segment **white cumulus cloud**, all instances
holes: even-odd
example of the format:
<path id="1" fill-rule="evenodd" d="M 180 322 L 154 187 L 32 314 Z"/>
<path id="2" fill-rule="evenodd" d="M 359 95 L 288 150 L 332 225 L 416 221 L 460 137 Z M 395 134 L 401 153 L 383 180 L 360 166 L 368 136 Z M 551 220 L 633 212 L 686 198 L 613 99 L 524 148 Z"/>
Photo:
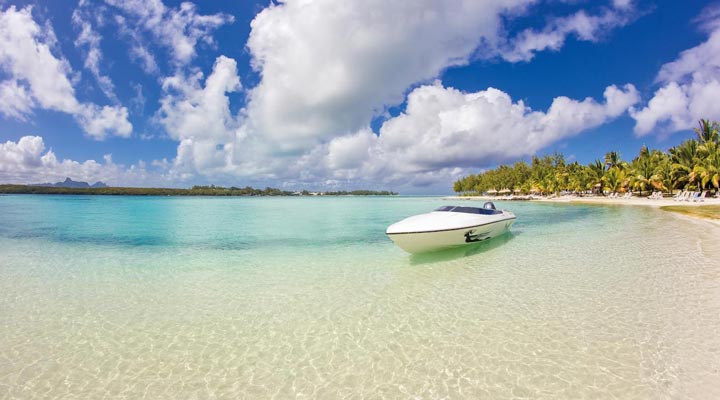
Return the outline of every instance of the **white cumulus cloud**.
<path id="1" fill-rule="evenodd" d="M 68 77 L 71 69 L 65 59 L 57 58 L 52 54 L 51 45 L 54 41 L 54 33 L 50 30 L 43 28 L 33 20 L 30 7 L 18 10 L 14 6 L 10 6 L 0 14 L 0 66 L 18 86 L 24 86 L 32 97 L 32 103 L 38 105 L 43 108 L 72 113 L 79 109 L 79 104 L 74 95 L 74 89 Z"/>
<path id="2" fill-rule="evenodd" d="M 320 144 L 298 155 L 274 156 L 255 143 L 246 141 L 238 143 L 238 151 L 243 156 L 223 161 L 227 163 L 225 171 L 237 176 L 271 179 L 288 183 L 295 187 L 314 186 L 336 187 L 349 186 L 381 187 L 415 191 L 418 186 L 429 186 L 438 190 L 448 190 L 450 182 L 470 169 L 531 155 L 551 144 L 613 120 L 639 101 L 638 91 L 631 85 L 607 87 L 603 94 L 604 102 L 590 98 L 576 100 L 561 96 L 555 98 L 547 110 L 533 110 L 521 100 L 514 101 L 507 93 L 494 88 L 468 93 L 437 83 L 416 88 L 408 96 L 406 109 L 403 113 L 386 121 L 376 134 L 367 127 Z M 183 141 L 177 158 L 190 158 L 197 149 L 193 142 Z"/>
<path id="3" fill-rule="evenodd" d="M 3 82 L 0 82 L 0 112 L 6 116 L 24 121 L 29 113 L 30 114 L 34 105 L 34 101 L 28 89 L 16 80 L 7 80 Z"/>
<path id="4" fill-rule="evenodd" d="M 613 0 L 613 7 L 605 7 L 596 14 L 591 14 L 584 10 L 580 10 L 573 14 L 565 17 L 553 18 L 542 30 L 526 29 L 522 31 L 513 38 L 500 45 L 498 51 L 502 58 L 511 62 L 530 61 L 538 52 L 547 50 L 556 51 L 563 46 L 568 37 L 572 36 L 581 41 L 596 42 L 613 29 L 626 25 L 634 19 L 636 13 L 631 0 Z"/>
<path id="5" fill-rule="evenodd" d="M 214 168 L 221 168 L 229 164 L 228 158 L 232 156 L 232 149 L 238 124 L 237 118 L 230 112 L 230 101 L 227 94 L 238 91 L 242 88 L 237 72 L 236 61 L 220 55 L 216 60 L 212 71 L 203 84 L 201 71 L 189 76 L 181 74 L 166 78 L 162 82 L 162 87 L 165 94 L 161 99 L 161 106 L 158 117 L 170 137 L 180 142 L 176 161 L 178 165 L 206 172 Z"/>
<path id="6" fill-rule="evenodd" d="M 99 87 L 106 97 L 115 102 L 119 102 L 114 90 L 114 85 L 110 77 L 101 73 L 100 69 L 100 65 L 103 59 L 103 54 L 100 45 L 102 37 L 93 25 L 93 17 L 92 12 L 88 9 L 87 2 L 81 1 L 77 9 L 75 9 L 72 15 L 72 23 L 79 32 L 77 39 L 75 41 L 75 46 L 79 48 L 84 52 L 85 58 L 84 65 L 92 74 L 97 82 Z M 102 21 L 101 17 L 95 19 Z"/>
<path id="7" fill-rule="evenodd" d="M 53 55 L 53 46 L 56 40 L 54 32 L 48 23 L 42 27 L 33 19 L 31 6 L 21 9 L 11 6 L 0 12 L 0 70 L 10 77 L 0 83 L 0 112 L 7 117 L 25 119 L 36 108 L 58 111 L 73 115 L 94 139 L 103 139 L 109 134 L 127 137 L 132 133 L 132 126 L 127 119 L 127 108 L 115 106 L 106 106 L 102 107 L 88 103 L 82 103 L 77 100 L 73 86 L 68 76 L 73 72 L 66 59 Z"/>
<path id="8" fill-rule="evenodd" d="M 677 59 L 662 66 L 655 81 L 662 85 L 644 107 L 631 112 L 632 117 L 636 120 L 635 133 L 639 135 L 645 135 L 655 130 L 665 133 L 689 129 L 701 118 L 720 119 L 720 103 L 716 99 L 720 89 L 720 20 L 714 12 L 716 19 L 703 21 L 703 26 L 709 30 L 709 39 L 697 46 L 683 51 Z"/>
<path id="9" fill-rule="evenodd" d="M 262 10 L 251 23 L 252 30 L 247 45 L 252 56 L 254 68 L 262 74 L 262 80 L 249 94 L 248 114 L 251 131 L 259 132 L 285 152 L 301 152 L 324 140 L 360 129 L 374 116 L 383 112 L 386 106 L 401 103 L 405 92 L 412 84 L 434 79 L 447 67 L 467 63 L 473 52 L 484 40 L 494 41 L 501 23 L 501 15 L 510 13 L 531 1 L 525 0 L 384 1 L 287 0 Z"/>
<path id="10" fill-rule="evenodd" d="M 114 132 L 117 136 L 128 137 L 132 131 L 132 126 L 128 119 L 128 111 L 126 107 L 106 106 L 99 106 L 92 104 L 83 104 L 80 111 L 76 114 L 76 118 L 86 132 L 95 138 L 100 139 L 104 138 L 108 132 Z"/>
<path id="11" fill-rule="evenodd" d="M 378 136 L 366 131 L 332 141 L 328 147 L 327 164 L 333 171 L 348 166 L 359 171 L 341 171 L 336 177 L 360 176 L 386 182 L 403 182 L 419 177 L 424 180 L 456 173 L 458 168 L 487 165 L 533 154 L 550 144 L 600 125 L 619 116 L 640 99 L 632 84 L 619 88 L 611 85 L 605 89 L 603 104 L 589 97 L 581 101 L 562 96 L 555 98 L 547 111 L 534 111 L 521 100 L 514 102 L 506 92 L 492 88 L 470 94 L 436 84 L 419 87 L 409 94 L 407 109 L 401 114 L 383 123 Z M 351 159 L 349 164 L 339 165 L 335 159 Z"/>
<path id="12" fill-rule="evenodd" d="M 170 178 L 161 172 L 148 170 L 142 161 L 129 166 L 113 163 L 111 155 L 105 155 L 103 162 L 88 160 L 81 162 L 68 159 L 59 159 L 51 149 L 46 149 L 43 138 L 39 136 L 23 136 L 17 142 L 9 141 L 0 144 L 0 183 L 40 183 L 61 181 L 68 177 L 73 179 L 92 183 L 100 181 L 116 186 L 128 185 L 137 186 L 146 186 L 167 184 Z"/>
<path id="13" fill-rule="evenodd" d="M 633 85 L 607 87 L 603 100 L 556 97 L 548 110 L 535 110 L 495 88 L 469 93 L 433 82 L 446 68 L 470 63 L 483 50 L 511 61 L 529 60 L 537 51 L 558 49 L 569 35 L 594 42 L 612 28 L 625 24 L 633 11 L 632 1 L 616 0 L 596 14 L 580 11 L 568 17 L 550 20 L 547 30 L 527 30 L 509 41 L 504 37 L 504 20 L 523 13 L 534 0 L 468 0 L 396 2 L 381 1 L 287 0 L 269 6 L 255 17 L 247 46 L 255 70 L 260 74 L 260 84 L 248 90 L 245 108 L 233 109 L 230 95 L 243 91 L 235 60 L 221 55 L 206 76 L 191 64 L 200 43 L 212 44 L 214 31 L 233 20 L 227 14 L 201 15 L 191 2 L 171 7 L 158 0 L 106 0 L 123 37 L 130 38 L 130 55 L 150 73 L 160 73 L 152 48 L 168 48 L 174 73 L 161 79 L 160 107 L 153 118 L 178 145 L 176 158 L 150 163 L 162 171 L 149 171 L 143 162 L 127 167 L 114 164 L 109 156 L 103 162 L 59 160 L 39 136 L 25 136 L 17 142 L 7 141 L 0 149 L 0 176 L 15 181 L 45 181 L 65 178 L 119 182 L 176 182 L 202 175 L 218 179 L 257 179 L 336 186 L 346 182 L 407 186 L 446 184 L 467 169 L 532 154 L 548 145 L 614 119 L 639 101 Z M 7 38 L 0 46 L 0 67 L 13 78 L 0 82 L 0 111 L 8 118 L 27 118 L 36 107 L 71 113 L 90 136 L 101 139 L 110 134 L 129 136 L 132 131 L 126 108 L 78 102 L 70 78 L 72 69 L 52 46 L 53 31 L 32 21 L 31 9 L 10 7 L 4 14 L 21 21 L 11 28 L 0 24 L 0 39 Z M 85 63 L 109 98 L 114 93 L 111 81 L 102 79 L 100 39 L 88 15 L 78 11 L 74 23 L 80 34 L 75 44 L 85 51 Z M 371 119 L 406 100 L 408 104 L 400 115 L 387 119 L 376 133 L 369 128 Z"/>
<path id="14" fill-rule="evenodd" d="M 188 2 L 183 2 L 177 7 L 168 7 L 160 0 L 106 0 L 106 3 L 124 12 L 128 17 L 118 20 L 122 28 L 130 29 L 131 35 L 134 39 L 135 43 L 132 49 L 133 56 L 139 59 L 147 70 L 152 70 L 155 63 L 154 58 L 142 43 L 142 39 L 138 32 L 147 32 L 161 45 L 170 50 L 174 62 L 179 65 L 187 65 L 196 55 L 196 47 L 199 42 L 210 44 L 214 43 L 212 33 L 221 26 L 233 22 L 234 18 L 230 15 L 220 13 L 211 15 L 198 14 L 195 4 Z M 128 28 L 126 24 L 132 24 L 132 28 Z"/>
<path id="15" fill-rule="evenodd" d="M 491 42 L 498 48 L 503 17 L 521 12 L 527 1 L 469 1 L 396 3 L 379 1 L 351 2 L 290 0 L 269 6 L 254 19 L 248 45 L 255 69 L 261 74 L 260 84 L 249 90 L 247 108 L 234 113 L 230 108 L 228 94 L 241 89 L 233 59 L 219 57 L 207 79 L 200 73 L 178 73 L 163 80 L 164 96 L 158 118 L 170 137 L 179 142 L 177 155 L 169 170 L 179 174 L 197 173 L 214 177 L 229 176 L 312 184 L 353 182 L 423 185 L 445 182 L 470 168 L 532 154 L 548 145 L 614 119 L 638 102 L 639 96 L 633 85 L 607 87 L 602 103 L 591 98 L 576 100 L 561 96 L 556 98 L 548 110 L 536 111 L 498 89 L 467 93 L 437 84 L 420 86 L 405 94 L 414 84 L 435 79 L 445 68 L 470 62 L 474 52 Z M 565 22 L 574 33 L 590 40 L 612 25 L 580 14 Z M 407 98 L 405 112 L 384 122 L 377 133 L 369 129 L 370 119 Z"/>

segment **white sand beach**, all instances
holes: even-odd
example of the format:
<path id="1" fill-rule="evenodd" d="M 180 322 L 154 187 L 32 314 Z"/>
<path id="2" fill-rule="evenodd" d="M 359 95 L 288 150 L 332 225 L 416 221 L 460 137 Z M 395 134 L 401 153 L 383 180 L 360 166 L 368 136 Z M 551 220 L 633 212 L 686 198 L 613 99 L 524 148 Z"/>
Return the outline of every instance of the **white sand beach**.
<path id="1" fill-rule="evenodd" d="M 669 206 L 697 207 L 711 205 L 720 205 L 720 198 L 713 197 L 709 197 L 696 201 L 680 201 L 676 200 L 672 197 L 668 197 L 660 199 L 652 199 L 645 196 L 636 196 L 628 198 L 610 198 L 606 196 L 585 196 L 581 197 L 574 195 L 567 195 L 554 197 L 550 196 L 533 196 L 520 196 L 524 201 L 528 201 L 544 203 L 560 203 L 583 204 L 610 205 L 635 206 L 641 206 L 657 208 Z M 448 200 L 457 200 L 496 201 L 500 202 L 507 201 L 520 201 L 516 197 L 510 196 L 449 196 L 444 198 Z M 682 214 L 674 213 L 679 216 L 692 219 L 701 219 L 715 224 L 720 226 L 720 219 L 709 218 L 704 216 L 691 213 Z"/>
<path id="2" fill-rule="evenodd" d="M 675 206 L 679 205 L 686 206 L 720 205 L 720 198 L 710 197 L 706 198 L 701 201 L 676 201 L 673 197 L 668 197 L 661 199 L 650 199 L 646 196 L 640 197 L 635 196 L 626 199 L 622 198 L 610 198 L 606 196 L 587 196 L 581 197 L 573 195 L 556 196 L 558 197 L 531 195 L 529 201 L 538 202 L 565 203 L 600 204 L 617 205 L 633 205 L 657 207 L 668 206 Z M 503 201 L 517 201 L 512 196 L 508 197 L 498 196 L 448 196 L 443 199 L 454 200 Z M 525 196 L 514 196 L 517 197 L 527 197 Z"/>

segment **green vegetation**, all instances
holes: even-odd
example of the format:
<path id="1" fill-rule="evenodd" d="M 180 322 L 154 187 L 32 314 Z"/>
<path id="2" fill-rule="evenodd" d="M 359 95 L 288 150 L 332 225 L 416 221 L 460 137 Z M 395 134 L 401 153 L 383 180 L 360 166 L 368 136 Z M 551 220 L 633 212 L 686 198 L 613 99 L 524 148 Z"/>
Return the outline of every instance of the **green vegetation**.
<path id="1" fill-rule="evenodd" d="M 720 124 L 706 120 L 699 120 L 699 127 L 694 129 L 698 139 L 690 139 L 667 151 L 651 150 L 643 146 L 638 155 L 630 162 L 623 161 L 619 153 L 612 151 L 606 154 L 604 160 L 597 160 L 587 165 L 582 165 L 576 162 L 567 163 L 563 155 L 558 153 L 542 157 L 534 156 L 530 164 L 523 161 L 511 165 L 501 165 L 495 169 L 463 177 L 454 183 L 454 191 L 463 194 L 478 194 L 503 190 L 526 194 L 531 193 L 546 194 L 564 191 L 576 193 L 612 193 L 632 191 L 641 194 L 655 191 L 670 192 L 675 189 L 688 190 L 718 190 L 720 186 Z"/>
<path id="2" fill-rule="evenodd" d="M 338 191 L 324 192 L 324 195 L 333 196 L 385 196 L 398 195 L 398 192 L 386 191 L 382 191 L 360 190 L 354 190 L 352 191 Z"/>
<path id="3" fill-rule="evenodd" d="M 87 188 L 50 187 L 40 186 L 17 185 L 0 185 L 0 193 L 11 194 L 59 194 L 82 195 L 126 195 L 149 196 L 265 196 L 290 195 L 293 193 L 271 188 L 267 188 L 263 190 L 249 187 L 241 188 L 232 187 L 228 188 L 216 186 L 194 186 L 189 189 L 161 188 L 143 188 L 121 187 Z"/>
<path id="4" fill-rule="evenodd" d="M 680 205 L 676 206 L 667 206 L 659 207 L 663 210 L 682 214 L 695 217 L 710 219 L 715 219 L 720 220 L 720 205 L 692 206 L 683 206 Z"/>
<path id="5" fill-rule="evenodd" d="M 228 188 L 214 185 L 206 186 L 194 186 L 189 189 L 157 188 L 108 187 L 100 188 L 78 188 L 56 187 L 21 185 L 0 185 L 0 193 L 5 194 L 49 194 L 72 195 L 122 195 L 145 196 L 291 196 L 295 193 L 274 188 L 256 189 L 248 186 L 243 188 L 233 187 Z M 322 195 L 396 195 L 397 193 L 385 191 L 356 190 L 351 192 L 327 192 Z M 309 195 L 309 192 L 305 191 L 301 194 Z"/>

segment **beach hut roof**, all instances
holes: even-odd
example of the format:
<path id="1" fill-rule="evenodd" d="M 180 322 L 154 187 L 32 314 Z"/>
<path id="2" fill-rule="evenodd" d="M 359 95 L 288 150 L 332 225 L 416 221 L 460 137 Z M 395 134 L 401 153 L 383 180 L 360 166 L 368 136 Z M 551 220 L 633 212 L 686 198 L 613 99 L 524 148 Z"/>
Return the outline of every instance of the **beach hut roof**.
<path id="1" fill-rule="evenodd" d="M 498 192 L 499 193 L 508 193 L 512 192 L 508 189 L 503 189 Z"/>
<path id="2" fill-rule="evenodd" d="M 498 193 L 498 191 L 494 189 L 491 189 L 486 192 L 488 193 Z"/>

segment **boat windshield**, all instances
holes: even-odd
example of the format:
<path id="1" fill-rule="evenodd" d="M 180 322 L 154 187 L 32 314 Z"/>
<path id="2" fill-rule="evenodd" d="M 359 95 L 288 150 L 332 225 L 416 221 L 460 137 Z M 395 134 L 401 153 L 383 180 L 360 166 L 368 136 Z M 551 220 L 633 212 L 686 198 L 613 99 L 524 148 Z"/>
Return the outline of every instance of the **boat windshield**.
<path id="1" fill-rule="evenodd" d="M 454 206 L 442 206 L 434 210 L 435 211 L 456 212 L 472 214 L 493 215 L 503 213 L 499 210 L 487 209 L 474 207 Z"/>

